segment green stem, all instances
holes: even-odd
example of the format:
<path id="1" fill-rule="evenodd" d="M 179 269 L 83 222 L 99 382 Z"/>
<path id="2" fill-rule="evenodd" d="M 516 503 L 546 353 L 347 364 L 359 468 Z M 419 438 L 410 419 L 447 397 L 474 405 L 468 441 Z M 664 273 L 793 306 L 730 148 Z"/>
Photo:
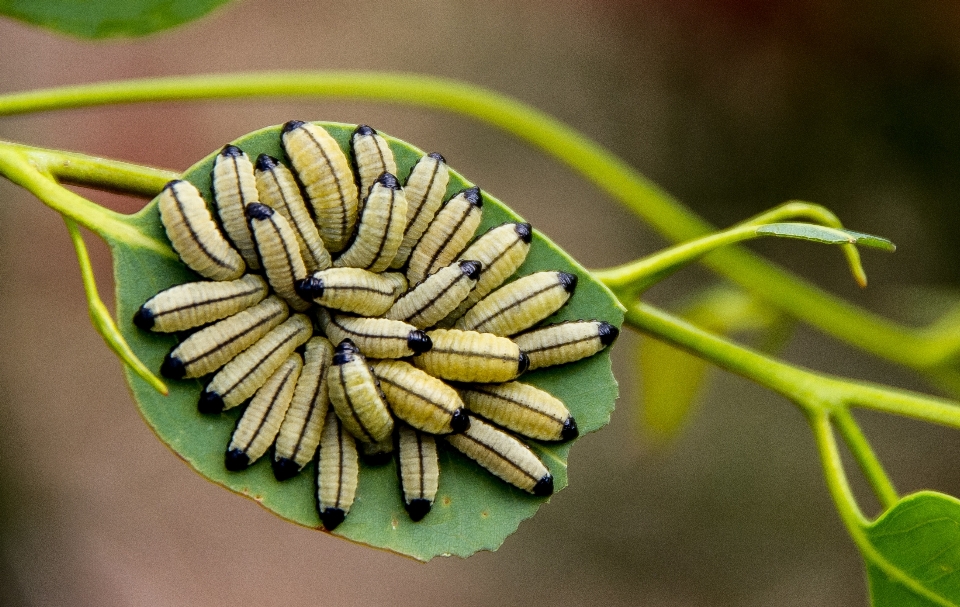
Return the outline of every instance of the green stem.
<path id="1" fill-rule="evenodd" d="M 48 206 L 62 215 L 89 229 L 109 241 L 123 243 L 133 247 L 148 249 L 165 257 L 177 259 L 176 255 L 167 243 L 152 238 L 144 234 L 133 222 L 133 217 L 114 212 L 104 208 L 61 186 L 51 175 L 38 167 L 25 150 L 0 143 L 0 175 L 4 175 L 14 183 L 25 188 Z"/>
<path id="2" fill-rule="evenodd" d="M 515 100 L 490 91 L 451 80 L 411 75 L 368 72 L 272 72 L 147 79 L 67 87 L 0 96 L 0 116 L 108 104 L 177 100 L 256 97 L 319 97 L 360 99 L 409 104 L 457 112 L 495 126 L 525 140 L 571 167 L 674 241 L 685 241 L 711 232 L 715 229 L 615 156 L 577 132 L 545 114 Z M 765 301 L 822 330 L 866 350 L 917 370 L 935 366 L 955 351 L 956 344 L 931 340 L 927 334 L 899 325 L 836 298 L 740 248 L 727 248 L 706 256 L 703 263 Z"/>
<path id="3" fill-rule="evenodd" d="M 729 371 L 739 374 L 789 398 L 805 409 L 810 408 L 819 409 L 821 405 L 811 404 L 821 402 L 813 395 L 822 395 L 822 401 L 832 400 L 832 386 L 811 372 L 788 364 L 734 343 L 687 322 L 653 306 L 640 301 L 628 306 L 625 318 L 625 323 L 641 331 L 684 349 Z"/>
<path id="4" fill-rule="evenodd" d="M 826 411 L 807 416 L 811 426 L 822 461 L 829 490 L 834 499 L 836 507 L 843 521 L 858 544 L 857 535 L 861 535 L 864 542 L 863 528 L 870 523 L 857 504 L 847 478 L 830 421 L 830 416 Z"/>
<path id="5" fill-rule="evenodd" d="M 128 194 L 151 198 L 157 195 L 166 183 L 179 177 L 179 173 L 163 169 L 148 167 L 115 160 L 75 153 L 36 147 L 0 140 L 0 148 L 8 149 L 19 152 L 40 172 L 49 174 L 61 182 L 124 194 Z"/>
<path id="6" fill-rule="evenodd" d="M 841 519 L 864 558 L 868 563 L 878 568 L 886 575 L 912 592 L 934 604 L 946 607 L 955 607 L 954 603 L 947 600 L 918 583 L 916 579 L 890 561 L 876 549 L 865 532 L 870 522 L 863 514 L 856 503 L 844 470 L 836 441 L 830 423 L 830 416 L 825 412 L 807 416 L 822 460 L 825 478 L 830 492 Z"/>
<path id="7" fill-rule="evenodd" d="M 909 392 L 895 389 L 884 386 L 865 383 L 858 383 L 858 390 L 849 395 L 847 400 L 849 404 L 863 408 L 897 415 L 950 427 L 960 430 L 960 406 L 954 401 L 927 396 L 922 396 Z"/>
<path id="8" fill-rule="evenodd" d="M 712 334 L 643 302 L 636 302 L 627 309 L 625 324 L 686 350 L 727 370 L 736 373 L 783 395 L 797 405 L 810 416 L 833 416 L 855 457 L 882 504 L 887 507 L 896 502 L 899 497 L 865 438 L 850 415 L 848 407 L 853 405 L 960 428 L 960 406 L 949 401 L 928 396 L 825 375 L 790 365 Z"/>
<path id="9" fill-rule="evenodd" d="M 744 225 L 719 232 L 671 247 L 658 253 L 618 267 L 592 271 L 594 277 L 620 296 L 620 300 L 631 300 L 653 285 L 680 268 L 719 248 L 735 243 L 764 236 L 757 233 L 757 227 L 753 225 Z"/>
<path id="10" fill-rule="evenodd" d="M 762 237 L 781 237 L 811 239 L 805 236 L 801 237 L 789 232 L 768 231 L 766 229 L 810 224 L 794 224 L 764 223 L 758 220 L 753 220 L 747 223 L 672 247 L 658 253 L 616 268 L 593 271 L 594 276 L 625 300 L 633 299 L 652 286 L 683 266 L 688 264 L 715 250 L 739 242 Z M 830 245 L 842 242 L 844 246 L 854 246 L 848 244 L 849 238 L 840 230 L 835 234 L 829 234 L 841 239 L 837 241 L 831 240 Z M 861 266 L 855 265 L 850 268 L 855 277 L 861 276 L 865 277 Z M 818 227 L 826 233 L 833 233 L 835 228 Z M 859 256 L 852 259 L 853 264 L 859 264 Z M 778 217 L 786 217 L 786 214 L 778 213 Z"/>
<path id="11" fill-rule="evenodd" d="M 837 428 L 856 459 L 861 470 L 871 486 L 884 511 L 894 506 L 899 499 L 899 495 L 858 424 L 848 409 L 842 408 L 834 410 L 833 419 Z"/>
<path id="12" fill-rule="evenodd" d="M 75 249 L 88 305 L 89 316 L 94 327 L 111 350 L 138 375 L 154 388 L 164 395 L 169 394 L 166 385 L 147 368 L 145 364 L 138 358 L 124 338 L 98 293 L 92 266 L 87 249 L 77 224 L 72 220 L 65 217 L 64 220 Z"/>

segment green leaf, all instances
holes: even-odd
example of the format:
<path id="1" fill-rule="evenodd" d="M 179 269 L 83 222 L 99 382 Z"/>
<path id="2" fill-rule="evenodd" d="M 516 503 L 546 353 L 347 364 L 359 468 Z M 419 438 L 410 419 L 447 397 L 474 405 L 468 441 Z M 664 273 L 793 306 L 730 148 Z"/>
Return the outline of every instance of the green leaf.
<path id="1" fill-rule="evenodd" d="M 533 497 L 500 481 L 458 453 L 442 445 L 440 489 L 432 512 L 420 523 L 411 522 L 402 505 L 394 462 L 377 468 L 363 466 L 356 502 L 345 522 L 333 534 L 424 560 L 440 555 L 468 556 L 479 550 L 494 550 L 548 499 Z M 280 484 L 274 479 L 267 456 L 242 473 L 227 472 L 222 459 L 239 413 L 236 409 L 214 418 L 197 413 L 197 401 L 202 385 L 200 381 L 170 381 L 170 396 L 165 398 L 128 370 L 127 377 L 144 418 L 162 441 L 207 479 L 253 499 L 277 515 L 304 526 L 317 528 L 321 525 L 315 508 L 314 463 L 294 479 Z M 165 353 L 175 344 L 175 338 L 140 331 L 130 322 L 136 309 L 156 292 L 175 284 L 198 279 L 184 265 L 141 249 L 133 249 L 121 243 L 113 243 L 120 329 L 137 354 L 152 369 L 158 369 Z M 594 431 L 608 423 L 619 388 L 612 374 L 608 351 L 560 368 L 536 370 L 523 378 L 562 399 L 574 414 L 582 433 Z M 551 320 L 598 318 L 620 327 L 624 311 L 607 288 L 592 279 L 587 271 L 536 230 L 531 251 L 519 274 L 558 268 L 579 275 L 579 284 L 573 300 Z M 253 158 L 262 152 L 286 160 L 280 145 L 280 127 L 270 127 L 234 141 Z M 532 444 L 554 476 L 557 490 L 567 485 L 566 464 L 570 444 Z M 482 224 L 477 234 L 489 227 L 521 218 L 495 199 L 485 193 Z M 423 152 L 387 136 L 397 160 L 399 177 L 403 181 Z M 155 201 L 138 214 L 137 224 L 147 235 L 165 239 Z M 213 153 L 184 174 L 209 197 Z M 345 150 L 353 125 L 323 123 Z M 448 195 L 472 184 L 452 170 Z"/>
<path id="2" fill-rule="evenodd" d="M 864 552 L 873 607 L 920 607 L 960 605 L 960 501 L 953 497 L 935 492 L 924 491 L 905 497 L 872 524 L 865 528 L 866 538 L 873 549 Z"/>
<path id="3" fill-rule="evenodd" d="M 163 30 L 197 19 L 230 0 L 0 0 L 0 13 L 38 26 L 79 37 L 96 39 L 101 38 L 140 36 Z"/>
<path id="4" fill-rule="evenodd" d="M 885 238 L 859 232 L 844 229 L 845 232 L 855 239 L 855 244 L 883 250 L 890 252 L 894 252 L 897 246 L 891 241 Z"/>
<path id="5" fill-rule="evenodd" d="M 638 422 L 639 427 L 654 442 L 663 443 L 675 438 L 690 419 L 707 378 L 709 364 L 702 359 L 661 341 L 646 337 L 641 343 L 636 358 L 636 368 L 642 383 Z M 705 289 L 680 308 L 678 315 L 705 329 L 724 336 L 743 331 L 766 330 L 784 331 L 778 314 L 740 289 L 723 286 Z"/>
<path id="6" fill-rule="evenodd" d="M 829 244 L 857 244 L 889 251 L 895 251 L 896 247 L 892 242 L 884 238 L 849 230 L 829 227 L 807 223 L 776 223 L 758 227 L 756 233 L 762 235 L 800 239 Z"/>

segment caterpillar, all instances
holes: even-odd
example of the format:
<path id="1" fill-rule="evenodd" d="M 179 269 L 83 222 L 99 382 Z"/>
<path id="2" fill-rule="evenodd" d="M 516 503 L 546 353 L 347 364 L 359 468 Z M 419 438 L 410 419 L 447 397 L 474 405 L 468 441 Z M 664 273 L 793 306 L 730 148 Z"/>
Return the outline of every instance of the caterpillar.
<path id="1" fill-rule="evenodd" d="M 231 143 L 212 158 L 212 205 L 189 181 L 171 181 L 157 198 L 162 224 L 184 264 L 208 280 L 174 286 L 147 300 L 133 315 L 133 323 L 144 331 L 172 334 L 181 340 L 161 362 L 161 373 L 173 380 L 210 377 L 199 398 L 197 408 L 208 415 L 246 404 L 223 455 L 226 468 L 239 473 L 267 458 L 278 481 L 292 478 L 316 461 L 316 511 L 325 529 L 333 530 L 345 520 L 357 495 L 361 468 L 396 460 L 403 505 L 414 522 L 425 518 L 438 496 L 441 452 L 454 448 L 509 483 L 540 497 L 553 493 L 553 474 L 517 436 L 543 441 L 571 440 L 580 432 L 568 407 L 553 395 L 516 379 L 528 370 L 563 364 L 597 353 L 615 341 L 618 330 L 605 321 L 576 321 L 534 328 L 575 296 L 577 274 L 558 271 L 536 272 L 508 282 L 521 269 L 535 241 L 530 223 L 504 222 L 473 239 L 483 217 L 483 194 L 450 171 L 442 154 L 395 155 L 392 141 L 365 124 L 335 136 L 319 125 L 292 120 L 279 129 L 277 147 L 256 156 Z M 456 193 L 446 201 L 448 186 Z M 262 458 L 272 444 L 272 457 Z"/>

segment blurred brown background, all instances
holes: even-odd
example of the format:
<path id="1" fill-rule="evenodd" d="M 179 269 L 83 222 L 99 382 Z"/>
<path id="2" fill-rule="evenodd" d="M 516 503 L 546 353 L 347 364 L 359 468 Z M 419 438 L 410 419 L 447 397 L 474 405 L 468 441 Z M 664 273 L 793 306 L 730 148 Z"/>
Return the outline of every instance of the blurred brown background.
<path id="1" fill-rule="evenodd" d="M 828 606 L 866 604 L 862 565 L 829 500 L 811 439 L 800 415 L 787 402 L 739 378 L 718 374 L 692 423 L 670 449 L 656 449 L 635 431 L 633 411 L 640 388 L 631 368 L 637 336 L 623 336 L 614 355 L 623 395 L 611 426 L 578 442 L 571 459 L 570 485 L 496 552 L 423 565 L 286 524 L 248 501 L 203 481 L 157 441 L 137 415 L 116 361 L 89 326 L 76 262 L 60 217 L 8 183 L 0 180 L 0 352 L 0 605 L 436 604 L 579 604 Z M 723 0 L 490 1 L 311 2 L 283 0 L 232 5 L 197 23 L 139 41 L 79 42 L 0 20 L 0 92 L 118 78 L 276 68 L 355 68 L 415 71 L 464 79 L 515 96 L 575 126 L 611 149 L 714 222 L 727 225 L 793 197 L 831 206 L 853 228 L 889 236 L 901 247 L 894 256 L 866 253 L 871 288 L 857 291 L 835 250 L 784 241 L 758 249 L 856 303 L 903 318 L 932 314 L 933 304 L 908 308 L 905 285 L 954 296 L 960 278 L 955 233 L 960 227 L 960 9 L 947 0 L 910 3 L 862 2 Z M 621 263 L 666 244 L 624 211 L 547 158 L 489 128 L 442 113 L 364 103 L 258 101 L 144 105 L 2 119 L 0 137 L 181 169 L 244 132 L 293 118 L 364 122 L 447 157 L 451 165 L 501 198 L 590 267 Z M 864 416 L 865 427 L 902 491 L 929 487 L 960 495 L 960 435 L 902 420 Z M 802 328 L 782 354 L 794 362 L 842 374 L 928 390 L 918 378 Z M 664 305 L 714 278 L 694 268 L 653 292 Z M 107 251 L 91 239 L 102 292 L 112 289 Z M 134 210 L 143 202 L 95 196 L 117 209 Z"/>

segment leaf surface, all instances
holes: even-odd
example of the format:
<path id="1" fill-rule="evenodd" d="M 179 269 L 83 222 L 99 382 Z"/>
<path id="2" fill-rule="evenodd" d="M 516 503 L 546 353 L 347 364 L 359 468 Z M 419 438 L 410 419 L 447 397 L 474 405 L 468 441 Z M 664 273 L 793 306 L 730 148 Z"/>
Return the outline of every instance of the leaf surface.
<path id="1" fill-rule="evenodd" d="M 923 607 L 960 605 L 960 500 L 947 495 L 930 491 L 924 491 L 907 496 L 865 529 L 867 538 L 877 554 L 864 553 L 872 603 L 876 607 Z"/>
<path id="2" fill-rule="evenodd" d="M 806 240 L 827 244 L 857 244 L 890 252 L 895 251 L 896 247 L 890 240 L 881 237 L 850 230 L 835 228 L 807 223 L 777 223 L 760 226 L 756 229 L 757 234 Z"/>
<path id="3" fill-rule="evenodd" d="M 333 534 L 425 561 L 439 555 L 467 556 L 479 550 L 494 550 L 548 499 L 534 497 L 501 481 L 440 441 L 441 484 L 433 510 L 422 522 L 412 523 L 403 508 L 394 461 L 379 467 L 362 466 L 357 498 L 345 521 Z M 162 441 L 204 477 L 233 491 L 248 496 L 281 517 L 309 528 L 321 527 L 315 504 L 315 464 L 310 464 L 298 477 L 281 483 L 274 479 L 270 465 L 271 451 L 243 473 L 228 472 L 223 465 L 224 453 L 242 406 L 215 417 L 197 412 L 197 400 L 203 384 L 198 380 L 169 382 L 170 396 L 162 397 L 137 376 L 126 374 L 143 417 Z M 178 261 L 163 258 L 152 252 L 113 242 L 119 326 L 138 356 L 152 369 L 158 369 L 166 352 L 176 343 L 176 338 L 142 331 L 132 325 L 133 314 L 141 304 L 163 288 L 199 278 Z M 609 349 L 596 356 L 556 368 L 541 369 L 524 375 L 522 380 L 543 388 L 566 403 L 583 433 L 595 431 L 608 422 L 619 390 L 610 366 Z M 535 230 L 531 251 L 519 274 L 545 270 L 564 270 L 579 275 L 578 289 L 568 305 L 546 322 L 585 318 L 605 320 L 620 327 L 624 311 L 610 292 L 556 245 Z M 256 131 L 234 142 L 252 158 L 263 152 L 285 161 L 278 126 Z M 567 485 L 566 464 L 570 444 L 530 443 L 553 474 L 557 491 Z M 520 217 L 484 192 L 483 222 L 477 232 Z M 396 157 L 401 183 L 424 152 L 385 135 Z M 148 235 L 166 241 L 155 200 L 136 216 L 137 225 Z M 183 174 L 210 200 L 210 173 L 214 157 L 213 153 Z M 323 123 L 345 150 L 354 125 Z M 452 170 L 448 196 L 472 184 Z"/>
<path id="4" fill-rule="evenodd" d="M 167 29 L 197 19 L 231 0 L 0 0 L 0 13 L 44 28 L 79 37 L 92 39 L 118 37 L 140 36 Z"/>

